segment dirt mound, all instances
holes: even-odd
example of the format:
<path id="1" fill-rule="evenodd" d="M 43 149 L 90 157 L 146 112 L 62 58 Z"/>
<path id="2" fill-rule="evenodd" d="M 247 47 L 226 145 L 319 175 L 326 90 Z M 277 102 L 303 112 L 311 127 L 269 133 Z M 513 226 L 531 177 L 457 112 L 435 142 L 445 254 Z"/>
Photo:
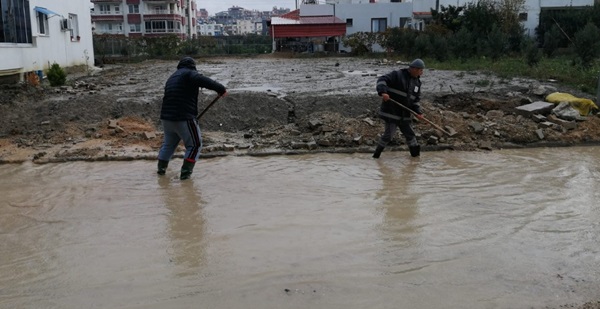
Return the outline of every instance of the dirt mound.
<path id="1" fill-rule="evenodd" d="M 383 130 L 383 123 L 376 114 L 381 101 L 374 90 L 377 76 L 398 68 L 398 63 L 346 57 L 303 59 L 260 56 L 254 59 L 198 59 L 198 70 L 226 85 L 229 94 L 212 106 L 199 121 L 205 137 L 203 155 L 308 152 L 320 151 L 370 152 Z M 1 160 L 7 162 L 22 160 L 48 161 L 74 159 L 155 157 L 162 138 L 159 116 L 164 82 L 175 69 L 177 61 L 147 61 L 142 63 L 109 65 L 94 74 L 71 77 L 68 86 L 57 88 L 43 87 L 7 86 L 0 89 L 0 140 L 2 144 Z M 517 114 L 515 107 L 544 99 L 544 90 L 570 92 L 556 84 L 544 85 L 535 81 L 515 80 L 511 83 L 502 83 L 487 75 L 491 86 L 478 90 L 473 88 L 478 75 L 428 69 L 422 78 L 424 98 L 422 103 L 425 118 L 455 134 L 448 136 L 424 122 L 414 122 L 418 137 L 425 150 L 447 149 L 468 150 L 590 143 L 600 142 L 600 119 L 595 115 L 588 116 L 585 121 L 560 125 L 536 122 L 532 117 Z M 203 110 L 215 96 L 214 92 L 203 89 L 199 99 L 199 111 Z M 404 150 L 403 139 L 398 134 L 390 146 Z"/>

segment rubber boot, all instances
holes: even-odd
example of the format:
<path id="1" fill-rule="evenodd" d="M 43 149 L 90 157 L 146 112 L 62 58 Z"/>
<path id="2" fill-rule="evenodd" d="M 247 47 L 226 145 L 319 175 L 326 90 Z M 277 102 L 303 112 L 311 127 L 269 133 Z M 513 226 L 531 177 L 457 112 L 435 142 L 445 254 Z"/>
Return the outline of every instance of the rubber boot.
<path id="1" fill-rule="evenodd" d="M 180 179 L 183 180 L 188 179 L 190 178 L 194 168 L 195 164 L 195 162 L 184 160 L 181 170 Z"/>
<path id="2" fill-rule="evenodd" d="M 409 150 L 412 157 L 419 157 L 420 155 L 420 145 L 416 145 L 414 146 L 409 146 Z"/>
<path id="3" fill-rule="evenodd" d="M 166 170 L 168 166 L 169 161 L 162 160 L 158 160 L 158 163 L 157 174 L 161 175 L 165 175 L 166 171 Z"/>
<path id="4" fill-rule="evenodd" d="M 380 157 L 381 154 L 385 147 L 381 146 L 377 146 L 377 147 L 372 157 L 376 159 Z"/>

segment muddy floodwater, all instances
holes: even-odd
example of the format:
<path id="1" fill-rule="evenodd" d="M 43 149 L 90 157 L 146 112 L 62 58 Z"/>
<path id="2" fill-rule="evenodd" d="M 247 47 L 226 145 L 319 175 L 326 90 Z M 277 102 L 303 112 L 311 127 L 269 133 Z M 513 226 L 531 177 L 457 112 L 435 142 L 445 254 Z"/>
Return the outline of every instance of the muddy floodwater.
<path id="1" fill-rule="evenodd" d="M 155 174 L 155 161 L 0 165 L 0 308 L 418 308 L 541 308 L 577 305 L 600 299 L 600 192 L 597 185 L 600 177 L 600 147 L 512 149 L 492 152 L 425 152 L 420 159 L 411 159 L 407 152 L 384 152 L 380 160 L 373 160 L 369 154 L 320 154 L 297 156 L 247 157 L 231 156 L 202 160 L 190 181 L 177 180 L 177 159 L 163 178 Z"/>

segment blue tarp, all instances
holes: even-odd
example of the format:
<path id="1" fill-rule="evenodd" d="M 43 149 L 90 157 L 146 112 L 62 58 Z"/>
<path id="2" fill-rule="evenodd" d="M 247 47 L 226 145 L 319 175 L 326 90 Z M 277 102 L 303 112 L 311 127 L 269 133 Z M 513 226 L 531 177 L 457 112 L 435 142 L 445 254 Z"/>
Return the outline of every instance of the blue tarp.
<path id="1" fill-rule="evenodd" d="M 47 15 L 50 16 L 54 15 L 61 16 L 61 14 L 56 13 L 52 11 L 42 7 L 37 7 L 37 6 L 33 8 L 36 11 Z"/>

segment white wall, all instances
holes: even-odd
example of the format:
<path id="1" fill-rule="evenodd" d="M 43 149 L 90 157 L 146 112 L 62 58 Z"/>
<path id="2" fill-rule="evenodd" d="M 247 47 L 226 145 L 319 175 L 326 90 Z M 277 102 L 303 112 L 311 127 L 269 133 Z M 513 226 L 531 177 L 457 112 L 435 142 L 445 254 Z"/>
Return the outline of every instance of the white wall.
<path id="1" fill-rule="evenodd" d="M 0 75 L 7 74 L 21 73 L 39 70 L 47 70 L 52 63 L 57 62 L 62 68 L 78 65 L 94 66 L 94 57 L 91 27 L 90 6 L 89 1 L 53 0 L 30 0 L 30 12 L 33 44 L 0 43 Z M 63 16 L 52 15 L 48 20 L 48 35 L 40 35 L 38 31 L 37 16 L 34 7 L 40 6 Z M 80 39 L 72 42 L 69 31 L 61 31 L 60 22 L 62 18 L 68 18 L 69 14 L 77 14 L 78 28 Z"/>
<path id="2" fill-rule="evenodd" d="M 335 7 L 336 16 L 342 20 L 352 19 L 352 26 L 347 26 L 346 31 L 346 35 L 350 35 L 357 32 L 371 32 L 371 20 L 374 18 L 387 18 L 387 27 L 399 27 L 400 23 L 400 18 L 412 18 L 412 3 L 366 3 L 364 4 L 336 4 Z M 373 46 L 374 51 L 383 51 L 383 49 L 379 46 Z M 341 46 L 341 50 L 349 51 L 349 49 Z"/>
<path id="3" fill-rule="evenodd" d="M 535 30 L 539 24 L 539 16 L 542 8 L 560 8 L 570 6 L 576 7 L 589 6 L 593 6 L 595 0 L 525 0 L 524 6 L 521 11 L 523 13 L 527 13 L 527 20 L 522 22 L 527 34 L 532 37 L 535 36 Z M 446 7 L 450 5 L 455 6 L 462 6 L 471 3 L 477 3 L 478 0 L 439 0 L 439 4 Z M 426 6 L 432 3 L 431 2 L 435 3 L 435 0 L 413 0 L 415 7 L 415 11 L 427 11 L 427 9 L 422 9 L 421 6 Z M 419 9 L 417 9 L 417 5 L 419 5 Z M 430 6 L 434 7 L 435 5 Z"/>

